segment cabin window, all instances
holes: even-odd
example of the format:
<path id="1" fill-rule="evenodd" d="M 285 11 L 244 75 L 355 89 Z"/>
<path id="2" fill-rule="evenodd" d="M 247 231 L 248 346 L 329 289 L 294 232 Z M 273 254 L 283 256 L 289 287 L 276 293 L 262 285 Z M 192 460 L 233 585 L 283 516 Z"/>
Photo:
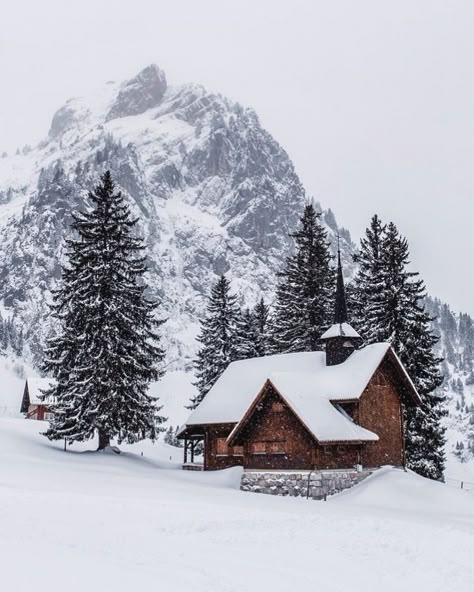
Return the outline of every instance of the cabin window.
<path id="1" fill-rule="evenodd" d="M 334 451 L 333 447 L 329 446 L 324 446 L 323 449 L 323 453 L 327 455 L 331 455 L 333 452 Z"/>
<path id="2" fill-rule="evenodd" d="M 285 454 L 286 452 L 286 442 L 284 441 L 278 441 L 274 442 L 269 442 L 269 447 L 270 453 L 275 454 Z"/>
<path id="3" fill-rule="evenodd" d="M 50 421 L 54 419 L 54 413 L 50 412 L 45 412 L 44 415 L 44 419 L 48 421 Z"/>
<path id="4" fill-rule="evenodd" d="M 251 444 L 251 450 L 252 454 L 265 454 L 266 452 L 266 443 L 264 442 L 255 442 Z"/>
<path id="5" fill-rule="evenodd" d="M 344 453 L 342 452 L 347 452 L 347 446 L 343 445 L 339 445 L 338 447 L 337 445 L 337 452 Z"/>
<path id="6" fill-rule="evenodd" d="M 229 453 L 229 448 L 227 444 L 227 438 L 217 438 L 216 443 L 216 449 L 217 455 L 228 455 Z"/>
<path id="7" fill-rule="evenodd" d="M 244 451 L 243 446 L 234 446 L 232 450 L 233 450 L 233 455 L 238 456 L 242 456 L 244 455 Z"/>
<path id="8" fill-rule="evenodd" d="M 283 413 L 284 407 L 283 403 L 279 402 L 274 402 L 272 405 L 272 411 L 276 413 L 281 413 L 282 411 Z"/>

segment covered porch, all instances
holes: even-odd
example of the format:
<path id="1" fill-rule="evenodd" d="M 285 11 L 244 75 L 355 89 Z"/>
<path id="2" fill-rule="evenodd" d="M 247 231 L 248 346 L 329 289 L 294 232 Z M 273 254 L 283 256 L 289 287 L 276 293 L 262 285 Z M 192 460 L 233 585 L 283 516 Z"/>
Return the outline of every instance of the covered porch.
<path id="1" fill-rule="evenodd" d="M 205 470 L 205 461 L 204 448 L 206 435 L 204 429 L 197 426 L 190 427 L 186 427 L 179 433 L 178 438 L 184 440 L 183 455 L 183 462 L 182 469 L 184 470 L 199 471 Z"/>

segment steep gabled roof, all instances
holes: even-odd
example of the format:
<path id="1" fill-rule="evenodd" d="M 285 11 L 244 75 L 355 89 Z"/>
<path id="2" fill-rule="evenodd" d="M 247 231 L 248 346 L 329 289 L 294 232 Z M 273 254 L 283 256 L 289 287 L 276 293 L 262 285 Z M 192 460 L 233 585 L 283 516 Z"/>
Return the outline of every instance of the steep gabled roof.
<path id="1" fill-rule="evenodd" d="M 231 364 L 216 382 L 198 408 L 192 412 L 182 431 L 188 427 L 211 424 L 238 424 L 247 412 L 267 380 L 271 381 L 301 420 L 317 438 L 333 437 L 337 440 L 346 440 L 350 431 L 355 429 L 354 424 L 335 409 L 331 402 L 359 399 L 373 375 L 387 356 L 395 366 L 405 388 L 416 402 L 420 402 L 419 396 L 411 380 L 388 343 L 377 343 L 362 348 L 354 352 L 342 364 L 327 366 L 324 352 L 311 352 L 275 355 L 239 361 Z M 373 438 L 366 433 L 367 439 Z"/>
<path id="2" fill-rule="evenodd" d="M 313 397 L 311 393 L 307 392 L 306 385 L 301 388 L 294 384 L 294 376 L 290 373 L 275 373 L 270 376 L 261 392 L 228 437 L 230 445 L 252 416 L 268 386 L 272 386 L 284 401 L 293 413 L 305 427 L 308 432 L 321 443 L 338 442 L 357 442 L 376 441 L 380 438 L 374 433 L 360 426 L 337 410 L 328 399 L 321 397 Z"/>

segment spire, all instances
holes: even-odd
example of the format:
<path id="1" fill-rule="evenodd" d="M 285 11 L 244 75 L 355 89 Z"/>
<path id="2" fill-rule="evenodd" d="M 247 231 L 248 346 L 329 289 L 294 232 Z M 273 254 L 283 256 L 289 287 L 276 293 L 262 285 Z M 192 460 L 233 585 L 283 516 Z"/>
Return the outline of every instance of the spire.
<path id="1" fill-rule="evenodd" d="M 342 269 L 340 247 L 340 238 L 338 233 L 337 237 L 338 243 L 338 261 L 336 285 L 335 311 L 334 316 L 334 322 L 340 324 L 348 322 L 347 308 L 345 290 Z"/>

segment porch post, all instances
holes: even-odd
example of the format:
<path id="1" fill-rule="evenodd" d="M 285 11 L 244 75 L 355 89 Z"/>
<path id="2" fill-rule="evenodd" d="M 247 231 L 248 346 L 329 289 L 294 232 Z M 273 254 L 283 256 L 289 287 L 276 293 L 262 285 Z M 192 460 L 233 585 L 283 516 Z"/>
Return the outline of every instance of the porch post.
<path id="1" fill-rule="evenodd" d="M 188 463 L 187 462 L 187 455 L 188 441 L 186 437 L 185 436 L 184 443 L 184 464 Z"/>
<path id="2" fill-rule="evenodd" d="M 193 438 L 193 440 L 191 440 L 191 463 L 194 463 L 195 444 L 195 442 L 196 442 Z"/>

